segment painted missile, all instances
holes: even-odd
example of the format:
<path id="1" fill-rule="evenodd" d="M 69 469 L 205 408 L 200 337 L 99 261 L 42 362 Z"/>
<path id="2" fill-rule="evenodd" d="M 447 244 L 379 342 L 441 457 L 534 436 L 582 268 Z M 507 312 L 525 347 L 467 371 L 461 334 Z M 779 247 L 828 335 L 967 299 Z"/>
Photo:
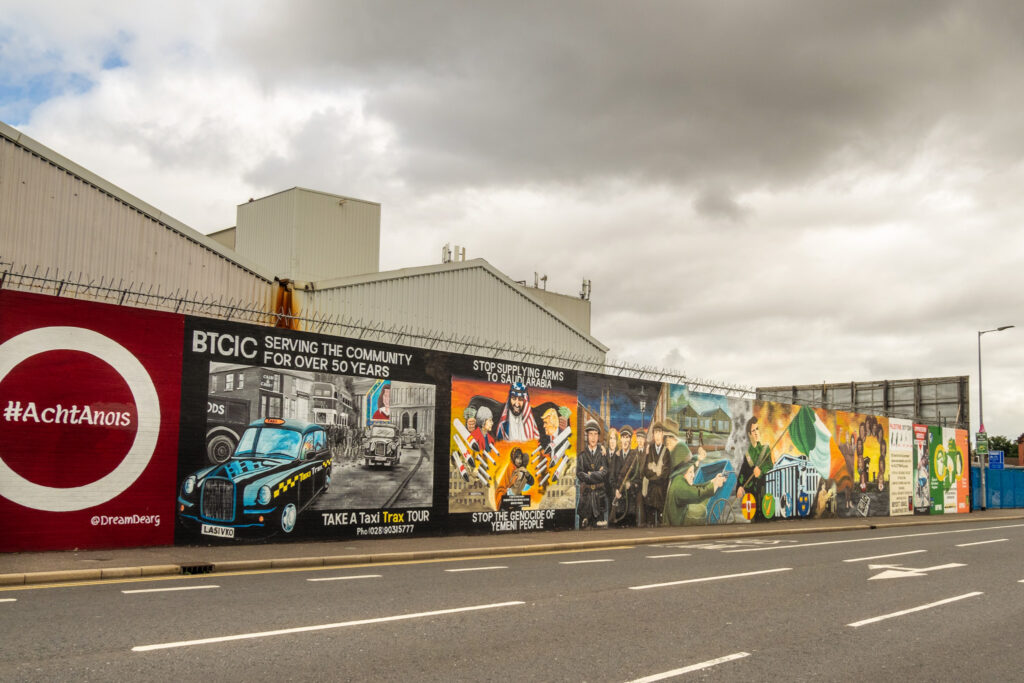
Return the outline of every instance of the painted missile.
<path id="1" fill-rule="evenodd" d="M 468 448 L 475 452 L 479 452 L 481 449 L 479 445 L 459 418 L 456 418 L 452 421 L 457 433 L 462 439 Z"/>
<path id="2" fill-rule="evenodd" d="M 563 476 L 568 465 L 570 460 L 569 458 L 563 458 L 561 463 L 555 473 L 558 478 Z"/>
<path id="3" fill-rule="evenodd" d="M 463 462 L 459 453 L 453 451 L 451 455 L 453 462 L 453 464 L 457 469 L 462 478 L 467 482 L 469 481 L 468 472 Z"/>
<path id="4" fill-rule="evenodd" d="M 471 469 L 475 469 L 477 465 L 476 460 L 473 455 L 473 454 L 467 446 L 465 442 L 458 433 L 453 435 L 456 444 L 463 457 Z"/>
<path id="5" fill-rule="evenodd" d="M 490 486 L 490 479 L 481 469 L 477 469 L 475 472 L 477 476 L 485 486 Z"/>

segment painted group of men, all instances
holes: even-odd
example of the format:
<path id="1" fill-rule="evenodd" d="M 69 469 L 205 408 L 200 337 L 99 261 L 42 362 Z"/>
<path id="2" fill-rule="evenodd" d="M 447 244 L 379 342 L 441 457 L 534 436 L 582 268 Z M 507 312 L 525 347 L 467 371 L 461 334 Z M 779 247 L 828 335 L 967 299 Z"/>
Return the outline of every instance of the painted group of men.
<path id="1" fill-rule="evenodd" d="M 577 450 L 577 478 L 579 485 L 577 512 L 581 529 L 608 526 L 652 526 L 703 523 L 707 513 L 701 504 L 717 492 L 727 481 L 721 472 L 705 483 L 694 483 L 697 470 L 707 453 L 699 446 L 696 458 L 686 443 L 680 440 L 676 423 L 668 419 L 655 422 L 650 428 L 651 442 L 647 443 L 647 434 L 642 428 L 635 431 L 628 425 L 609 432 L 607 446 L 601 442 L 601 430 L 596 420 L 588 419 L 584 426 L 584 438 Z"/>

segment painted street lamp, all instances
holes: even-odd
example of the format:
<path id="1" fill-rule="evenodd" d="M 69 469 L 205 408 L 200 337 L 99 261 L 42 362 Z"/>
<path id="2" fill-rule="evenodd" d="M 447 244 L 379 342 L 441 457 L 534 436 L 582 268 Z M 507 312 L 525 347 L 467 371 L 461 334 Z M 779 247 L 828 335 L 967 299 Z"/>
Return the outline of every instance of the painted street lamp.
<path id="1" fill-rule="evenodd" d="M 995 328 L 986 330 L 978 331 L 978 384 L 979 394 L 978 398 L 979 404 L 979 434 L 986 435 L 983 414 L 982 366 L 981 347 L 981 338 L 983 334 L 994 332 L 998 332 L 1015 327 L 1014 325 L 1006 325 Z M 981 478 L 980 483 L 981 495 L 980 508 L 982 511 L 986 510 L 987 503 L 986 480 L 986 464 L 979 456 L 979 469 Z"/>

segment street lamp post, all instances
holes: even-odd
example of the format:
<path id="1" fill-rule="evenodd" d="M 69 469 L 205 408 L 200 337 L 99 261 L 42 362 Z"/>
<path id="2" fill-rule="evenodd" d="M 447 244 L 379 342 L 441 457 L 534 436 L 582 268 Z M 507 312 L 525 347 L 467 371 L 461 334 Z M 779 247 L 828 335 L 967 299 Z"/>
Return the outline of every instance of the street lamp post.
<path id="1" fill-rule="evenodd" d="M 986 434 L 983 416 L 982 364 L 981 355 L 981 338 L 983 334 L 994 332 L 998 332 L 1015 327 L 1013 325 L 1007 325 L 977 332 L 978 338 L 978 361 L 979 375 L 978 379 L 979 395 L 979 434 Z M 979 468 L 981 479 L 980 484 L 981 494 L 980 509 L 985 512 L 987 504 L 986 479 L 986 464 L 979 455 Z"/>

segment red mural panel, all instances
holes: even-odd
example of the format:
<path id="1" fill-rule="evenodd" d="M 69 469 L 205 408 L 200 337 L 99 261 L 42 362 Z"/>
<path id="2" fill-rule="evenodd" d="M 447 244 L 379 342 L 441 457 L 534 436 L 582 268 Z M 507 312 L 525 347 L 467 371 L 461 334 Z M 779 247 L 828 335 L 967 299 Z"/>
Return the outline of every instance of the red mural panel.
<path id="1" fill-rule="evenodd" d="M 16 551 L 161 545 L 173 543 L 173 506 L 177 460 L 183 316 L 11 291 L 0 291 L 0 520 L 0 551 Z"/>

